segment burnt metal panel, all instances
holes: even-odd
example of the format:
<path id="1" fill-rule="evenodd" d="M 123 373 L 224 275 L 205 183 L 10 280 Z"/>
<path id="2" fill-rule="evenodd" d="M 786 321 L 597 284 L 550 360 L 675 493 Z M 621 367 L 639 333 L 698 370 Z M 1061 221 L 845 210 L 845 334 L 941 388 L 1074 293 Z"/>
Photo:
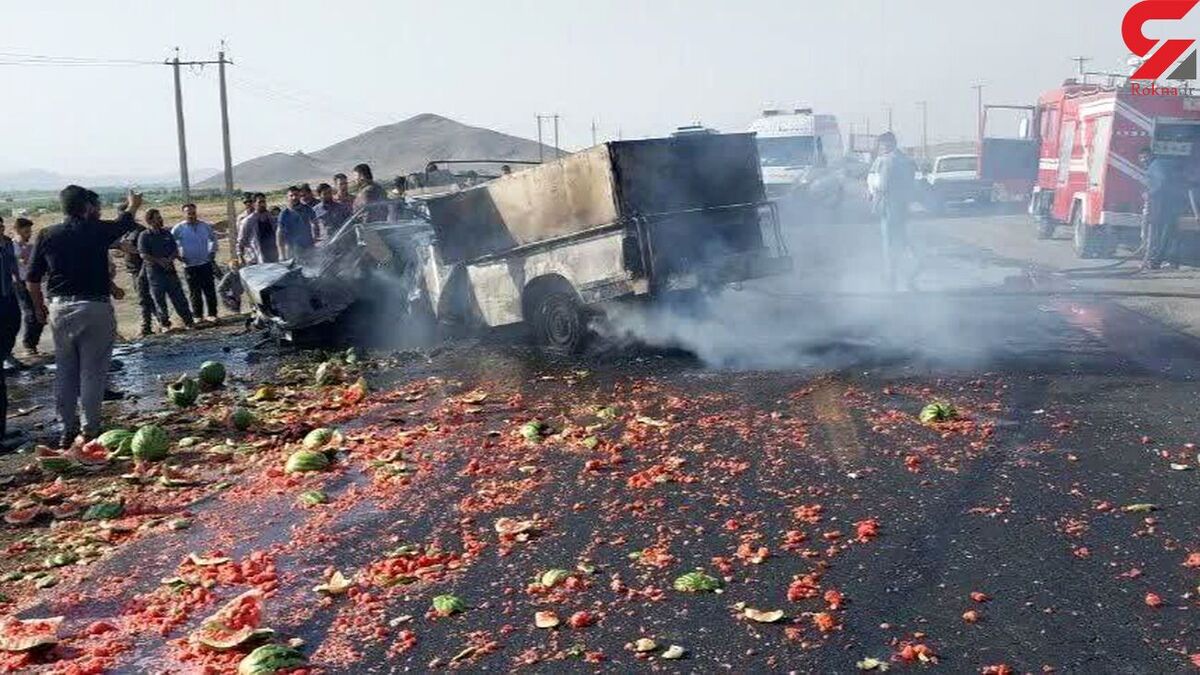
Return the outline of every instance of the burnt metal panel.
<path id="1" fill-rule="evenodd" d="M 743 204 L 755 204 L 765 200 L 755 134 L 721 134 L 610 142 L 622 215 L 642 215 Z"/>
<path id="2" fill-rule="evenodd" d="M 444 261 L 454 263 L 502 253 L 517 247 L 599 228 L 632 217 L 759 203 L 765 200 L 754 134 L 726 134 L 611 142 L 460 192 L 430 199 L 427 203 Z"/>
<path id="3" fill-rule="evenodd" d="M 471 189 L 432 199 L 427 203 L 444 261 L 451 263 L 502 252 L 512 248 L 609 225 L 618 219 L 608 145 L 600 145 L 543 165 L 524 170 Z"/>

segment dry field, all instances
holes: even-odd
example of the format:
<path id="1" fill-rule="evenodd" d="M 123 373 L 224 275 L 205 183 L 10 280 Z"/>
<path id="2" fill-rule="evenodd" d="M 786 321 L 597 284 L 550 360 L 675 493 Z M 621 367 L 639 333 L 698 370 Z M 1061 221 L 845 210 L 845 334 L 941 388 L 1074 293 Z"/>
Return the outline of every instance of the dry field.
<path id="1" fill-rule="evenodd" d="M 111 254 L 117 266 L 116 284 L 127 291 L 125 298 L 114 301 L 118 324 L 118 330 L 121 340 L 138 339 L 141 321 L 135 286 L 131 278 L 125 271 L 121 253 L 115 251 Z M 217 226 L 221 249 L 217 260 L 224 265 L 229 263 L 231 256 L 225 225 L 225 202 L 209 200 L 197 202 L 200 218 Z M 145 212 L 150 208 L 159 208 L 168 227 L 182 219 L 181 206 L 179 202 L 164 204 L 147 203 L 138 214 L 138 221 L 144 223 Z M 35 231 L 62 221 L 62 214 L 56 212 L 33 216 Z M 39 348 L 43 354 L 52 354 L 53 347 L 48 329 L 44 334 Z M 10 235 L 13 218 L 6 218 L 6 233 Z M 115 217 L 116 211 L 105 212 L 105 217 Z"/>

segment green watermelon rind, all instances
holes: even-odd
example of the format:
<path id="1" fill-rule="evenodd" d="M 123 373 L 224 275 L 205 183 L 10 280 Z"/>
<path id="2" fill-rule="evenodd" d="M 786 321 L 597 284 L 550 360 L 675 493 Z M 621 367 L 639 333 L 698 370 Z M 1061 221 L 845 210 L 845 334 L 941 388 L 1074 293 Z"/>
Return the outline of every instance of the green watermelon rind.
<path id="1" fill-rule="evenodd" d="M 227 374 L 226 366 L 223 363 L 215 361 L 207 361 L 201 364 L 198 373 L 198 378 L 202 384 L 212 387 L 219 387 L 224 384 Z"/>
<path id="2" fill-rule="evenodd" d="M 133 438 L 131 445 L 133 458 L 147 461 L 160 461 L 168 456 L 170 445 L 170 440 L 165 430 L 155 425 L 147 425 L 138 429 Z"/>
<path id="3" fill-rule="evenodd" d="M 280 670 L 300 668 L 307 666 L 307 659 L 300 651 L 294 648 L 277 644 L 268 644 L 257 647 L 239 662 L 237 671 L 238 675 L 272 675 Z"/>
<path id="4" fill-rule="evenodd" d="M 97 437 L 96 441 L 109 452 L 116 452 L 124 445 L 132 442 L 133 432 L 126 429 L 117 428 L 106 431 Z"/>
<path id="5" fill-rule="evenodd" d="M 256 420 L 254 413 L 243 407 L 237 407 L 229 412 L 229 424 L 239 431 L 245 431 L 251 427 Z"/>
<path id="6" fill-rule="evenodd" d="M 330 464 L 329 459 L 324 453 L 308 450 L 298 450 L 290 455 L 285 464 L 285 473 L 300 473 L 321 471 L 327 468 Z"/>
<path id="7" fill-rule="evenodd" d="M 185 375 L 175 382 L 167 385 L 167 397 L 169 401 L 178 407 L 182 408 L 192 406 L 198 398 L 200 392 L 198 384 L 190 377 Z"/>

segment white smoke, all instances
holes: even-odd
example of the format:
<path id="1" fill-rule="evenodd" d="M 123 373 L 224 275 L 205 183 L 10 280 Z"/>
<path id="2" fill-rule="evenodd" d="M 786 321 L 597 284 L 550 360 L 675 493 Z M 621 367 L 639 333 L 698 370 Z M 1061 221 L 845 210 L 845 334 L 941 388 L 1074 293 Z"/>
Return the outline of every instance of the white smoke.
<path id="1" fill-rule="evenodd" d="M 962 321 L 974 303 L 962 290 L 989 287 L 1009 274 L 1020 274 L 1020 270 L 992 269 L 967 257 L 946 256 L 921 235 L 921 222 L 910 223 L 916 255 L 905 272 L 915 272 L 915 292 L 887 290 L 882 269 L 878 223 L 785 225 L 795 269 L 788 275 L 751 281 L 738 288 L 725 288 L 693 304 L 664 302 L 610 305 L 596 328 L 603 338 L 620 343 L 637 342 L 658 347 L 680 348 L 695 354 L 707 367 L 737 369 L 838 369 L 853 365 L 897 361 L 933 361 L 968 367 L 989 358 L 1005 337 L 990 333 L 988 320 Z"/>

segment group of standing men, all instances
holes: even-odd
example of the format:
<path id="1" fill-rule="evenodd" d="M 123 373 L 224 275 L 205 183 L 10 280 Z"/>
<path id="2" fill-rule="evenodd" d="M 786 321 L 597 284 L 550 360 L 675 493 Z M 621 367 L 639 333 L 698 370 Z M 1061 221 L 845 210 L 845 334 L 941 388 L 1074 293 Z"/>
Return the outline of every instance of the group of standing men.
<path id="1" fill-rule="evenodd" d="M 313 251 L 319 242 L 331 238 L 357 209 L 369 203 L 385 199 L 387 193 L 374 180 L 370 166 L 360 163 L 353 169 L 357 194 L 351 194 L 349 180 L 345 174 L 340 173 L 333 175 L 333 185 L 321 182 L 314 191 L 307 183 L 287 188 L 287 205 L 276 214 L 268 207 L 265 195 L 261 193 L 243 195 L 244 209 L 238 220 L 234 256 L 240 266 L 264 262 L 276 262 L 282 259 L 303 259 Z"/>
<path id="2" fill-rule="evenodd" d="M 80 434 L 89 439 L 102 431 L 101 411 L 117 328 L 112 298 L 124 295 L 113 283 L 109 249 L 123 250 L 126 268 L 135 284 L 142 313 L 142 334 L 149 335 L 155 318 L 165 328 L 171 328 L 171 308 L 188 328 L 204 317 L 217 320 L 217 237 L 212 225 L 199 219 L 194 203 L 182 206 L 183 220 L 168 230 L 159 209 L 148 209 L 143 226 L 134 219 L 143 204 L 141 195 L 130 191 L 115 220 L 102 220 L 99 194 L 72 184 L 59 193 L 64 222 L 44 228 L 31 243 L 33 222 L 23 218 L 17 219 L 15 242 L 0 234 L 0 354 L 10 353 L 24 316 L 26 349 L 36 352 L 42 326 L 49 325 L 54 342 L 56 411 L 63 427 L 59 447 L 69 447 Z M 320 184 L 315 195 L 306 185 L 289 188 L 287 207 L 274 214 L 262 194 L 246 195 L 244 212 L 238 220 L 234 253 L 237 266 L 306 256 L 320 239 L 331 237 L 359 207 L 387 198 L 384 189 L 374 181 L 369 165 L 361 164 L 354 168 L 358 194 L 351 196 L 349 182 L 342 173 L 334 177 L 334 185 Z M 6 434 L 7 388 L 0 373 L 0 445 Z M 182 262 L 189 298 L 185 298 L 176 263 Z"/>
<path id="3" fill-rule="evenodd" d="M 146 213 L 144 226 L 139 224 L 121 238 L 118 247 L 125 253 L 125 265 L 137 289 L 142 321 L 141 332 L 144 337 L 153 333 L 152 319 L 157 319 L 164 331 L 173 328 L 169 312 L 173 308 L 185 327 L 190 328 L 207 314 L 209 320 L 216 321 L 218 317 L 216 286 L 217 267 L 216 263 L 217 237 L 212 225 L 198 218 L 196 205 L 189 203 L 182 206 L 183 220 L 167 230 L 161 211 L 150 208 Z M 185 298 L 175 261 L 183 263 L 189 298 Z"/>

